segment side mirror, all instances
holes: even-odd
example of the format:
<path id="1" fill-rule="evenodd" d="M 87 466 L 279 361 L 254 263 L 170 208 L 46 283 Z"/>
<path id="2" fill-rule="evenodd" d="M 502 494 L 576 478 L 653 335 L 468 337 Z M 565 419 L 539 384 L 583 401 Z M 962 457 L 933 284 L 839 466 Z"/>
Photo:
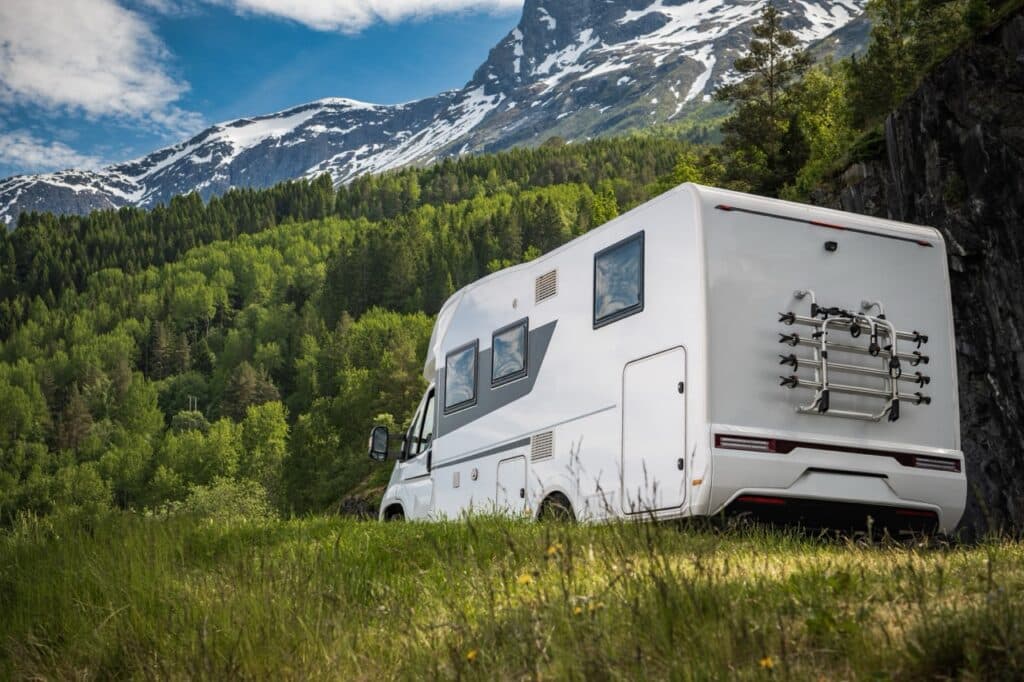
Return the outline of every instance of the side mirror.
<path id="1" fill-rule="evenodd" d="M 369 441 L 369 458 L 378 462 L 385 462 L 388 456 L 389 446 L 389 432 L 387 426 L 377 426 L 373 428 Z"/>

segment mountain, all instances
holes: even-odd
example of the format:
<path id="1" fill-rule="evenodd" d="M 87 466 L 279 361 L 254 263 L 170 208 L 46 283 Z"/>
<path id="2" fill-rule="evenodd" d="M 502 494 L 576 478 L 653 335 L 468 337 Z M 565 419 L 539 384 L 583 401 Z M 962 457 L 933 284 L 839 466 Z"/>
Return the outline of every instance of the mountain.
<path id="1" fill-rule="evenodd" d="M 168 201 L 174 195 L 196 191 L 206 198 L 237 186 L 264 187 L 284 180 L 329 173 L 340 184 L 367 172 L 378 172 L 411 164 L 426 164 L 444 157 L 538 143 L 554 135 L 570 140 L 620 132 L 684 117 L 709 98 L 716 87 L 733 78 L 732 63 L 748 44 L 764 0 L 526 0 L 520 23 L 497 45 L 464 88 L 406 104 L 378 105 L 339 98 L 324 99 L 273 114 L 235 120 L 210 127 L 189 140 L 138 159 L 94 171 L 70 170 L 47 174 L 16 176 L 0 181 L 0 220 L 11 225 L 24 210 L 80 213 L 128 205 L 149 206 Z M 846 53 L 864 38 L 864 22 L 858 19 L 867 0 L 777 0 L 788 26 L 807 45 L 819 43 L 832 52 Z"/>

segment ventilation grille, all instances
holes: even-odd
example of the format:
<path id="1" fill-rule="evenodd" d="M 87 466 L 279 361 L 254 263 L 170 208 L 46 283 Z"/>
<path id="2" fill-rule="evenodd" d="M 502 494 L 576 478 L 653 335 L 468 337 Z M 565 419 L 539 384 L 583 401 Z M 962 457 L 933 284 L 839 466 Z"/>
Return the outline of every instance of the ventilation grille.
<path id="1" fill-rule="evenodd" d="M 534 435 L 531 439 L 531 460 L 534 461 L 551 458 L 553 455 L 553 431 L 546 432 Z"/>
<path id="2" fill-rule="evenodd" d="M 557 295 L 558 281 L 558 277 L 557 270 L 553 270 L 538 277 L 535 282 L 535 303 L 539 303 Z"/>

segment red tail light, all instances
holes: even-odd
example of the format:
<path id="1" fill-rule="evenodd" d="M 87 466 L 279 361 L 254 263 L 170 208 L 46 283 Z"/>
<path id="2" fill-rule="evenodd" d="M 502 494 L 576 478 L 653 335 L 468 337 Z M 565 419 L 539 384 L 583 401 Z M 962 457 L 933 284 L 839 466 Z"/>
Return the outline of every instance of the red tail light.
<path id="1" fill-rule="evenodd" d="M 760 496 L 742 496 L 736 499 L 736 502 L 742 503 L 779 506 L 787 504 L 783 498 Z"/>
<path id="2" fill-rule="evenodd" d="M 770 438 L 720 434 L 715 434 L 715 448 L 765 453 L 787 454 L 798 448 L 860 455 L 889 457 L 895 459 L 903 466 L 929 470 L 956 473 L 961 473 L 961 462 L 957 459 L 896 452 L 862 449 L 855 447 L 794 441 Z"/>
<path id="3" fill-rule="evenodd" d="M 797 446 L 793 442 L 779 439 L 716 434 L 715 439 L 715 446 L 718 448 L 758 452 L 786 454 L 792 451 Z"/>

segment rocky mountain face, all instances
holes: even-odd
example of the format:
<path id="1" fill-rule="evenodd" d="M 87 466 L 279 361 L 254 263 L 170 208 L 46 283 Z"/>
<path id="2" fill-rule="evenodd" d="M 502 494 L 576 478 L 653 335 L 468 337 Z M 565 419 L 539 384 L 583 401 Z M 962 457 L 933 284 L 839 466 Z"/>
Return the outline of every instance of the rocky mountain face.
<path id="1" fill-rule="evenodd" d="M 886 121 L 886 159 L 854 165 L 844 174 L 839 187 L 818 197 L 820 202 L 847 210 L 937 227 L 942 230 L 948 246 L 957 344 L 961 430 L 970 490 L 965 526 L 974 531 L 1024 526 L 1024 258 L 1024 13 L 1019 14 L 935 68 L 918 90 Z"/>
<path id="2" fill-rule="evenodd" d="M 69 171 L 33 176 L 17 176 L 0 181 L 0 221 L 12 224 L 23 210 L 75 213 L 127 205 L 150 206 L 194 190 L 207 198 L 233 187 L 265 187 L 284 180 L 330 173 L 339 184 L 365 173 L 430 162 L 443 157 L 539 143 L 555 135 L 571 140 L 624 131 L 684 117 L 732 77 L 732 63 L 750 42 L 750 30 L 766 0 L 526 0 L 521 21 L 494 49 L 464 88 L 402 105 L 373 105 L 346 99 L 324 99 L 271 115 L 241 119 L 213 126 L 189 140 L 137 160 L 94 171 Z M 844 54 L 865 38 L 864 21 L 857 20 L 867 0 L 775 0 L 786 16 L 786 24 L 805 44 L 820 43 L 821 49 Z"/>

